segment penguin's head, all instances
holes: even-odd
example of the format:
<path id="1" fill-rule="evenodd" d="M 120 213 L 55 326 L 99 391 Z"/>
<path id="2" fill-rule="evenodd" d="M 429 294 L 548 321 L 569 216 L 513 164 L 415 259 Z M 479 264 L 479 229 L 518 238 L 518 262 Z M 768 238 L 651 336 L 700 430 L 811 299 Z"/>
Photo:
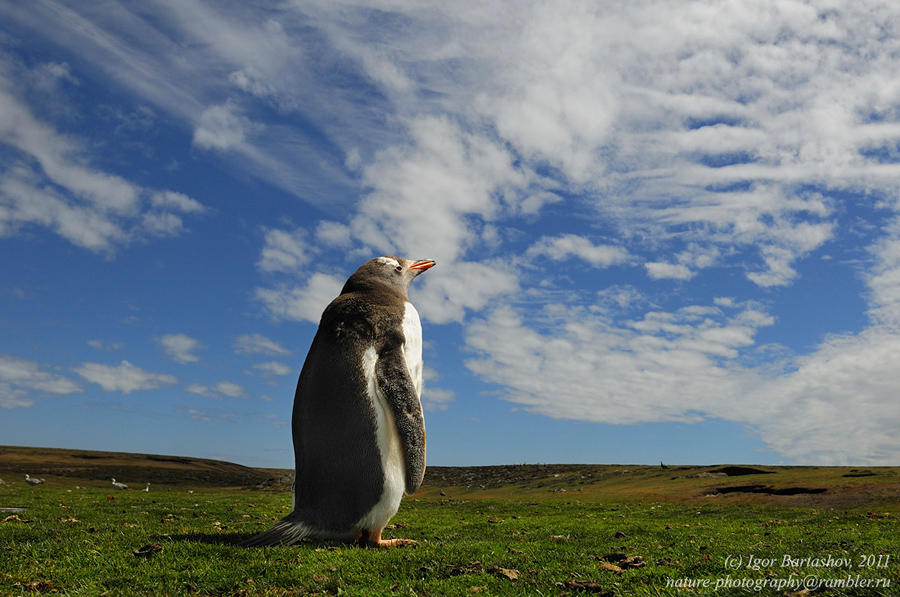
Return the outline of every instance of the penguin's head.
<path id="1" fill-rule="evenodd" d="M 409 260 L 391 256 L 383 256 L 371 260 L 361 266 L 357 270 L 347 281 L 341 293 L 388 288 L 397 292 L 405 297 L 410 283 L 421 273 L 435 265 L 435 261 L 430 259 L 420 260 Z"/>

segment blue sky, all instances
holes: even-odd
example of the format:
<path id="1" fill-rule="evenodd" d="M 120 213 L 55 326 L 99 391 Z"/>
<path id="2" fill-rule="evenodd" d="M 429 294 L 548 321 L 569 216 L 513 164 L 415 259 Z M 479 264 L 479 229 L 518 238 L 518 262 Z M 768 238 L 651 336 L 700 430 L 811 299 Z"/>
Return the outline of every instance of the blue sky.
<path id="1" fill-rule="evenodd" d="M 0 443 L 214 457 L 256 466 L 292 467 L 289 422 L 294 386 L 321 312 L 356 266 L 380 254 L 436 259 L 438 265 L 416 280 L 411 296 L 422 317 L 425 338 L 428 463 L 436 466 L 532 462 L 675 463 L 897 464 L 900 453 L 900 71 L 900 6 L 877 1 L 418 2 L 208 2 L 195 0 L 91 2 L 1 0 L 0 5 Z"/>

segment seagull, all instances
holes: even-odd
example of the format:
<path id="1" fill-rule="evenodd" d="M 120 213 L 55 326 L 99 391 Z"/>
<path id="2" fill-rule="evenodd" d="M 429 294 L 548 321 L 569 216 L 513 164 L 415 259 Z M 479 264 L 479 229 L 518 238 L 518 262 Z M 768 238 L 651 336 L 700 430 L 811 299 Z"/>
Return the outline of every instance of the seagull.
<path id="1" fill-rule="evenodd" d="M 146 492 L 149 492 L 150 485 L 149 481 L 146 485 L 145 489 L 142 491 Z"/>
<path id="2" fill-rule="evenodd" d="M 112 486 L 116 488 L 121 490 L 125 490 L 129 488 L 128 487 L 127 484 L 121 483 L 116 482 L 115 478 L 112 478 Z"/>
<path id="3" fill-rule="evenodd" d="M 44 480 L 42 479 L 35 478 L 31 478 L 29 474 L 25 474 L 25 480 L 28 484 L 33 486 L 44 483 Z"/>

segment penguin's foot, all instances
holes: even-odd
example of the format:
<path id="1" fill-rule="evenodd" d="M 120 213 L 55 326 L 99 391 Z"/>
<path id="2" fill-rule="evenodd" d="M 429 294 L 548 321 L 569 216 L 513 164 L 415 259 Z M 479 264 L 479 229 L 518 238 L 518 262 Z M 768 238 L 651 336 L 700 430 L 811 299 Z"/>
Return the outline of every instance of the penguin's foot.
<path id="1" fill-rule="evenodd" d="M 382 539 L 381 536 L 382 529 L 375 531 L 361 532 L 358 540 L 360 545 L 368 547 L 381 548 L 411 546 L 418 545 L 417 541 L 409 539 Z"/>
<path id="2" fill-rule="evenodd" d="M 396 547 L 413 546 L 418 545 L 417 541 L 410 539 L 395 538 L 390 540 L 381 539 L 375 544 L 371 545 L 374 547 Z"/>

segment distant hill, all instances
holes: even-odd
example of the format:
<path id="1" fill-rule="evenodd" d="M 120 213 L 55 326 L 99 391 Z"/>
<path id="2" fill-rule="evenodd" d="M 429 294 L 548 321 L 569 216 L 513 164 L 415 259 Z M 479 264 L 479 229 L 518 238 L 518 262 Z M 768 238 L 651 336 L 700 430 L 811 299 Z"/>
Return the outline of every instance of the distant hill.
<path id="1" fill-rule="evenodd" d="M 136 488 L 148 482 L 155 485 L 214 487 L 251 487 L 277 484 L 279 479 L 293 472 L 273 469 L 258 469 L 222 461 L 188 457 L 61 449 L 0 446 L 0 473 L 10 476 L 18 475 L 47 476 L 84 480 L 109 481 L 113 477 Z"/>
<path id="2" fill-rule="evenodd" d="M 486 498 L 507 499 L 537 499 L 544 497 L 649 503 L 657 501 L 681 501 L 701 504 L 716 500 L 777 503 L 784 505 L 824 507 L 872 507 L 889 504 L 895 506 L 900 498 L 900 467 L 876 467 L 866 468 L 799 466 L 666 466 L 590 464 L 521 464 L 513 465 L 458 467 L 428 466 L 422 486 L 415 496 L 448 499 Z M 188 457 L 62 449 L 0 446 L 0 476 L 7 483 L 24 482 L 24 476 L 45 477 L 50 484 L 107 486 L 113 477 L 140 490 L 146 483 L 174 488 L 229 488 L 289 492 L 293 478 L 293 470 L 252 468 L 229 462 Z"/>

